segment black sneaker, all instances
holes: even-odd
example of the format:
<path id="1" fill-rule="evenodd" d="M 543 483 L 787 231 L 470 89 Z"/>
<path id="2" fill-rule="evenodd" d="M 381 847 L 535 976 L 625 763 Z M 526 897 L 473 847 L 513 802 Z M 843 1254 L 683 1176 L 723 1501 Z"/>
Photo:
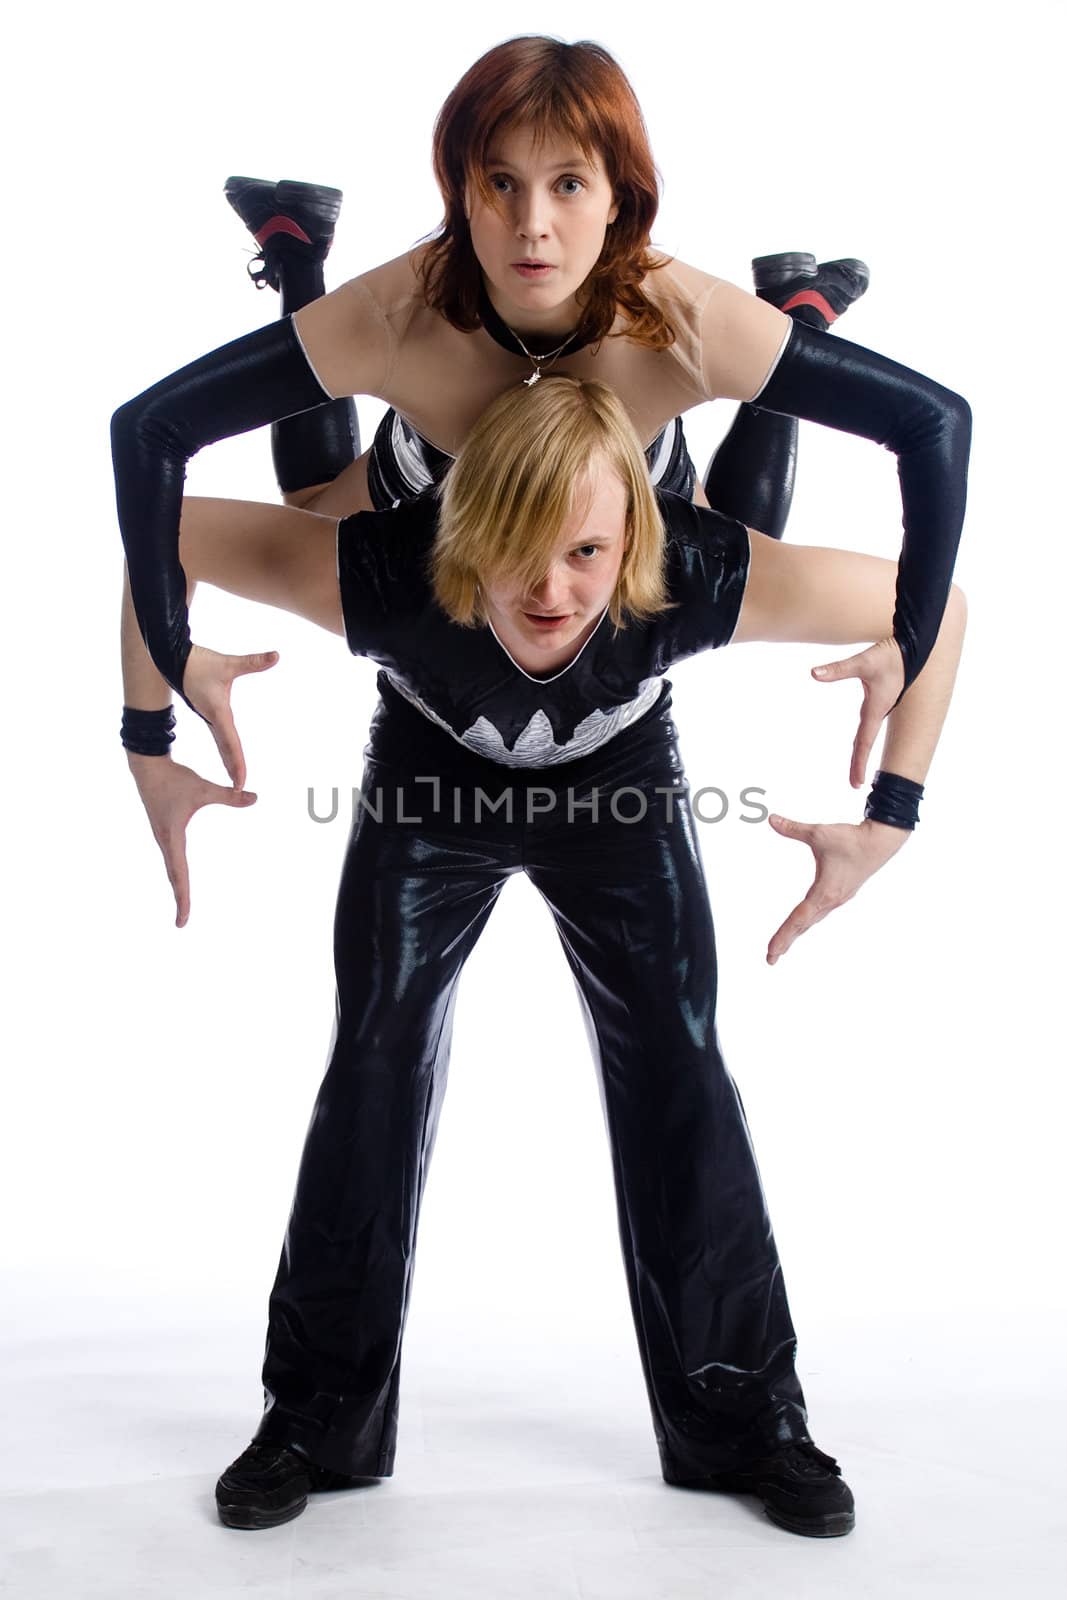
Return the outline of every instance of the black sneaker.
<path id="1" fill-rule="evenodd" d="M 806 253 L 791 252 L 757 258 L 752 261 L 753 276 L 757 295 L 785 312 L 820 328 L 827 328 L 856 300 L 864 294 L 869 285 L 870 273 L 866 263 L 853 257 L 817 264 L 814 256 Z"/>
<path id="2" fill-rule="evenodd" d="M 305 1509 L 311 1485 L 311 1464 L 285 1447 L 252 1443 L 221 1475 L 216 1486 L 216 1499 L 219 1517 L 225 1526 L 243 1529 L 263 1529 L 279 1525 L 298 1516 Z"/>
<path id="3" fill-rule="evenodd" d="M 833 1537 L 847 1534 L 855 1527 L 854 1499 L 835 1459 L 816 1448 L 807 1438 L 782 1447 L 773 1453 L 730 1472 L 694 1477 L 677 1475 L 670 1468 L 664 1468 L 664 1480 L 674 1486 L 719 1492 L 748 1493 L 762 1499 L 768 1517 L 779 1526 L 794 1533 L 816 1537 Z"/>
<path id="4" fill-rule="evenodd" d="M 271 181 L 231 175 L 223 186 L 226 198 L 253 235 L 261 252 L 248 264 L 248 273 L 257 287 L 281 288 L 276 255 L 280 250 L 296 248 L 306 253 L 309 259 L 323 261 L 329 252 L 343 197 L 341 189 L 291 180 Z"/>

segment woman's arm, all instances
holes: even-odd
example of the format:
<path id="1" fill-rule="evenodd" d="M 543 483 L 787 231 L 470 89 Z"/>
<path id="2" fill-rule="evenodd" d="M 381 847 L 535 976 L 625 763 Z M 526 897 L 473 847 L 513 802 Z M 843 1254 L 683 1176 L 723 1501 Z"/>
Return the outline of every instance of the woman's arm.
<path id="1" fill-rule="evenodd" d="M 188 604 L 198 579 L 242 596 L 293 611 L 337 634 L 343 632 L 336 568 L 336 520 L 292 508 L 188 497 L 181 509 L 180 559 L 188 581 Z M 242 809 L 254 803 L 257 795 L 245 789 L 245 764 L 229 705 L 229 692 L 236 677 L 266 670 L 278 660 L 275 651 L 237 657 L 220 655 L 193 645 L 186 664 L 190 690 L 207 712 L 233 787 L 218 786 L 167 755 L 143 755 L 128 751 L 126 756 L 176 899 L 176 927 L 185 927 L 190 913 L 190 883 L 185 832 L 194 813 L 212 802 Z M 121 628 L 124 705 L 148 711 L 167 707 L 171 692 L 150 658 L 138 630 L 127 576 L 124 581 Z"/>
<path id="2" fill-rule="evenodd" d="M 184 697 L 183 678 L 190 645 L 184 574 L 178 552 L 178 530 L 187 461 L 206 444 L 256 428 L 335 399 L 340 393 L 375 392 L 388 365 L 388 331 L 367 294 L 354 293 L 352 283 L 323 298 L 333 304 L 299 327 L 290 316 L 222 347 L 161 381 L 115 411 L 111 426 L 118 518 L 126 554 L 133 608 L 150 655 L 165 680 Z M 347 387 L 331 391 L 319 374 L 319 361 L 335 376 L 344 374 Z"/>
<path id="3" fill-rule="evenodd" d="M 750 568 L 733 641 L 807 642 L 835 645 L 885 639 L 896 597 L 896 568 L 891 561 L 847 551 L 783 544 L 750 529 Z M 922 783 L 925 778 L 948 706 L 962 644 L 967 609 L 962 591 L 952 584 L 936 643 L 911 690 L 890 714 L 882 760 L 885 768 Z M 827 674 L 815 668 L 819 681 L 827 682 L 854 675 L 846 669 Z"/>
<path id="4" fill-rule="evenodd" d="M 903 656 L 905 690 L 916 680 L 934 644 L 949 589 L 965 512 L 971 425 L 971 411 L 963 398 L 920 374 L 846 340 L 795 323 L 786 348 L 765 385 L 752 401 L 761 409 L 780 412 L 865 437 L 893 451 L 898 459 L 904 531 L 890 630 Z"/>
<path id="5" fill-rule="evenodd" d="M 895 605 L 885 637 L 896 638 L 904 673 L 898 671 L 892 697 L 881 708 L 878 721 L 918 675 L 935 639 L 948 592 L 965 511 L 972 414 L 961 396 L 916 372 L 834 334 L 823 333 L 788 318 L 773 307 L 731 285 L 723 284 L 708 298 L 701 320 L 702 375 L 705 396 L 743 400 L 763 410 L 782 413 L 871 439 L 897 454 L 904 527 Z"/>

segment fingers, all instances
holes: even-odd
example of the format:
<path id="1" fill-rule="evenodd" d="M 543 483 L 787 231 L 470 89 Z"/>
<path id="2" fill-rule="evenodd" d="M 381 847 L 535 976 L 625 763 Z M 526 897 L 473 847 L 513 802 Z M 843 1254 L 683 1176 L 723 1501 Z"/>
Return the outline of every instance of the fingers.
<path id="1" fill-rule="evenodd" d="M 173 830 L 160 841 L 167 874 L 175 897 L 176 909 L 176 928 L 183 928 L 187 923 L 190 911 L 190 890 L 184 826 Z"/>
<path id="2" fill-rule="evenodd" d="M 265 671 L 277 663 L 280 655 L 275 651 L 266 651 L 231 659 L 234 677 L 250 673 Z"/>
<path id="3" fill-rule="evenodd" d="M 835 891 L 835 883 L 840 888 L 837 873 L 824 870 L 823 860 L 828 847 L 827 832 L 821 825 L 803 823 L 772 813 L 768 819 L 773 828 L 784 837 L 793 838 L 811 847 L 816 861 L 816 876 L 804 900 L 797 905 L 773 935 L 767 949 L 767 963 L 773 966 L 800 936 L 851 895 L 842 888 L 840 893 Z"/>
<path id="4" fill-rule="evenodd" d="M 867 650 L 849 657 L 812 668 L 812 676 L 823 682 L 827 682 L 863 676 L 863 665 Z"/>
<path id="5" fill-rule="evenodd" d="M 224 765 L 236 791 L 243 791 L 247 773 L 243 750 L 237 734 L 229 699 L 229 688 L 237 677 L 269 670 L 280 659 L 277 651 L 268 651 L 227 658 L 230 677 L 225 698 L 217 709 L 212 728 Z"/>
<path id="6" fill-rule="evenodd" d="M 785 837 L 793 838 L 811 847 L 816 825 L 802 823 L 795 820 L 786 818 L 779 814 L 770 814 L 768 821 L 775 831 Z"/>
<path id="7" fill-rule="evenodd" d="M 766 949 L 766 965 L 773 966 L 779 956 L 785 954 L 791 943 L 825 912 L 816 912 L 813 898 L 819 878 L 815 881 L 799 906 L 794 906 L 789 915 L 773 935 Z M 775 832 L 785 838 L 793 838 L 813 851 L 815 822 L 796 822 L 786 816 L 779 816 L 773 811 L 767 820 Z"/>
<path id="8" fill-rule="evenodd" d="M 790 914 L 774 934 L 768 946 L 766 958 L 768 964 L 773 966 L 781 956 L 785 954 L 798 937 L 823 918 L 833 908 L 832 904 L 824 903 L 813 885 L 807 896 Z"/>
<path id="9" fill-rule="evenodd" d="M 218 803 L 241 809 L 245 808 L 255 803 L 258 798 L 258 793 L 244 789 L 227 788 L 223 786 L 211 783 L 207 785 L 209 792 L 199 804 Z"/>
<path id="10" fill-rule="evenodd" d="M 224 766 L 231 779 L 235 791 L 243 791 L 247 774 L 245 759 L 228 702 L 218 707 L 211 728 Z"/>

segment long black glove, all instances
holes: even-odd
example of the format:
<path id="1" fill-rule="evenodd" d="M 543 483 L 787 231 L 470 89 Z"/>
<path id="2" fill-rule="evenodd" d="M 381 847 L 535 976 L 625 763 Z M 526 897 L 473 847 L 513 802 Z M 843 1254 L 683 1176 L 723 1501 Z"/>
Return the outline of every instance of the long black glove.
<path id="1" fill-rule="evenodd" d="M 329 400 L 303 351 L 290 316 L 225 345 L 177 371 L 119 408 L 112 417 L 111 433 L 118 516 L 129 571 L 131 595 L 140 629 L 150 656 L 166 681 L 190 704 L 182 688 L 185 665 L 191 647 L 185 576 L 179 557 L 179 529 L 186 463 L 203 446 L 314 408 Z"/>
<path id="2" fill-rule="evenodd" d="M 893 631 L 903 657 L 906 689 L 922 669 L 936 640 L 949 590 L 966 504 L 967 471 L 971 432 L 971 411 L 965 399 L 918 373 L 841 338 L 794 322 L 786 348 L 769 380 L 751 403 L 758 408 L 828 425 L 881 443 L 897 455 L 903 512 L 904 537 L 899 563 Z"/>

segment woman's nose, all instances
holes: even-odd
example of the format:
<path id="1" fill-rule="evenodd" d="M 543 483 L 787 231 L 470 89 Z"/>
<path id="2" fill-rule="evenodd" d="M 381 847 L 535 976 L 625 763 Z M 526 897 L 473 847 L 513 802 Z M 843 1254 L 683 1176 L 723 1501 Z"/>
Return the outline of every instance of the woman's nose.
<path id="1" fill-rule="evenodd" d="M 545 237 L 547 229 L 546 225 L 545 204 L 542 196 L 529 189 L 520 199 L 517 206 L 516 231 L 520 238 L 533 240 Z"/>

